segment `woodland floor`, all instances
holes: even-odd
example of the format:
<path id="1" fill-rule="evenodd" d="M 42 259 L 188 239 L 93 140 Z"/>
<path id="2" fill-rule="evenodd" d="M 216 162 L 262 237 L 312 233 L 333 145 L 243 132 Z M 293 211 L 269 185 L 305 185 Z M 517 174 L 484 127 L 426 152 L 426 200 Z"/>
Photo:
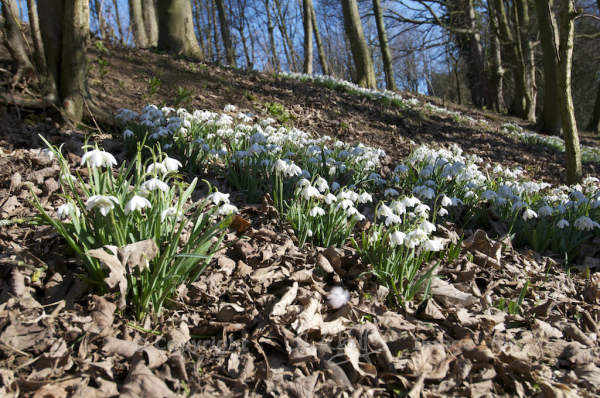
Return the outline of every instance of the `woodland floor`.
<path id="1" fill-rule="evenodd" d="M 369 275 L 353 249 L 309 248 L 298 251 L 291 233 L 273 220 L 260 216 L 265 209 L 238 204 L 245 216 L 253 221 L 252 237 L 219 255 L 196 283 L 181 288 L 179 299 L 161 317 L 136 329 L 127 311 L 114 315 L 114 296 L 93 297 L 88 285 L 76 276 L 79 263 L 68 255 L 65 244 L 53 231 L 21 223 L 0 229 L 0 396 L 66 397 L 143 396 L 390 396 L 407 394 L 411 396 L 598 396 L 600 392 L 600 279 L 586 277 L 582 272 L 571 277 L 549 258 L 490 239 L 484 231 L 464 231 L 466 238 L 459 259 L 440 268 L 430 300 L 417 307 L 387 308 L 384 290 Z M 97 103 L 110 111 L 125 107 L 138 112 L 149 103 L 219 111 L 228 104 L 309 132 L 385 149 L 384 165 L 392 168 L 417 145 L 446 146 L 453 143 L 491 163 L 522 167 L 532 179 L 561 184 L 565 171 L 564 153 L 518 142 L 500 132 L 502 123 L 520 121 L 448 103 L 445 107 L 490 123 L 485 131 L 430 112 L 389 107 L 312 84 L 270 75 L 178 60 L 170 56 L 128 48 L 110 47 L 107 54 L 90 48 L 90 87 Z M 116 155 L 124 151 L 120 135 L 90 129 L 73 131 L 30 111 L 8 107 L 0 110 L 0 219 L 13 220 L 34 215 L 28 183 L 33 182 L 44 204 L 57 204 L 57 169 L 36 156 L 42 146 L 37 134 L 44 134 L 54 144 L 64 143 L 72 163 L 78 161 L 86 135 Z M 342 285 L 352 293 L 352 302 L 335 312 L 322 304 L 332 285 Z M 530 280 L 520 316 L 494 309 L 500 299 L 517 300 L 526 279 Z M 600 267 L 599 241 L 595 240 L 581 250 L 592 271 Z M 296 293 L 286 311 L 273 311 L 282 295 Z M 600 164 L 584 164 L 584 173 L 598 177 Z M 176 104 L 178 86 L 192 91 L 190 97 Z M 600 147 L 600 138 L 584 136 L 581 144 Z M 107 74 L 100 76 L 98 57 L 108 60 Z M 454 240 L 457 232 L 449 226 L 438 234 Z M 312 321 L 298 326 L 308 307 L 312 307 Z M 161 84 L 152 96 L 149 80 L 156 76 Z M 442 106 L 442 100 L 417 96 L 420 101 Z M 281 104 L 286 111 L 274 114 L 269 104 Z M 0 54 L 0 66 L 9 69 L 6 52 Z"/>

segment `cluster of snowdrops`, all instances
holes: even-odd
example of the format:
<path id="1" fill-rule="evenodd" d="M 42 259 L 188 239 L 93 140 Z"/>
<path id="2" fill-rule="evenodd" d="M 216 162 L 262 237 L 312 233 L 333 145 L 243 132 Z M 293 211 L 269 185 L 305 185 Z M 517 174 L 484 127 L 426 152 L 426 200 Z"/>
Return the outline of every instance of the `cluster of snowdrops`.
<path id="1" fill-rule="evenodd" d="M 236 111 L 235 106 L 229 105 L 220 113 L 149 106 L 139 115 L 131 110 L 120 110 L 117 116 L 130 157 L 119 166 L 112 155 L 92 146 L 82 158 L 79 170 L 71 170 L 60 149 L 50 145 L 44 154 L 60 162 L 64 203 L 52 215 L 36 200 L 41 222 L 51 225 L 62 235 L 85 266 L 90 280 L 101 289 L 110 288 L 108 266 L 94 250 L 105 248 L 113 251 L 140 242 L 154 241 L 156 254 L 134 266 L 126 266 L 121 291 L 140 319 L 152 312 L 157 313 L 173 298 L 179 286 L 197 279 L 215 253 L 223 248 L 223 239 L 238 208 L 230 202 L 230 195 L 208 186 L 208 194 L 201 198 L 194 197 L 200 177 L 222 178 L 231 192 L 242 192 L 245 203 L 261 203 L 266 194 L 271 197 L 282 223 L 289 222 L 295 232 L 299 248 L 309 244 L 324 247 L 352 244 L 375 276 L 390 288 L 390 300 L 403 304 L 425 291 L 438 263 L 444 259 L 450 261 L 459 253 L 460 245 L 434 236 L 439 223 L 450 222 L 469 228 L 488 228 L 491 208 L 517 243 L 569 263 L 575 258 L 582 244 L 600 231 L 600 192 L 597 178 L 587 178 L 582 186 L 554 187 L 522 179 L 521 171 L 483 164 L 480 158 L 464 154 L 456 145 L 448 149 L 416 148 L 406 161 L 382 175 L 380 160 L 386 155 L 382 150 L 333 140 L 328 136 L 315 137 L 294 128 L 276 127 L 273 119 L 256 120 L 253 115 Z"/>

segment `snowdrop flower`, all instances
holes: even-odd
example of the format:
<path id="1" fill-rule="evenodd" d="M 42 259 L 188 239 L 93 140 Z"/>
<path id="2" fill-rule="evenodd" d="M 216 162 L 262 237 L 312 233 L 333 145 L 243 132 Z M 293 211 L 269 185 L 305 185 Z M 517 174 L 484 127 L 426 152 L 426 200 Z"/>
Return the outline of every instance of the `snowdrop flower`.
<path id="1" fill-rule="evenodd" d="M 331 191 L 334 192 L 338 191 L 341 187 L 339 183 L 335 182 L 334 181 L 331 185 Z"/>
<path id="2" fill-rule="evenodd" d="M 385 190 L 384 195 L 385 197 L 390 196 L 397 196 L 399 195 L 398 191 L 392 188 L 388 188 L 390 189 Z"/>
<path id="3" fill-rule="evenodd" d="M 435 196 L 435 191 L 431 188 L 426 188 L 422 190 L 421 191 L 418 195 L 422 198 L 429 199 L 433 199 Z"/>
<path id="4" fill-rule="evenodd" d="M 284 174 L 289 177 L 293 177 L 299 175 L 300 175 L 303 173 L 302 169 L 298 166 L 294 164 L 289 164 L 291 165 L 287 165 Z"/>
<path id="5" fill-rule="evenodd" d="M 452 206 L 453 204 L 452 200 L 444 194 L 441 199 L 441 200 L 440 204 L 443 206 Z"/>
<path id="6" fill-rule="evenodd" d="M 538 211 L 538 214 L 541 216 L 548 216 L 552 215 L 554 211 L 553 210 L 550 206 L 544 205 L 546 206 L 542 206 Z"/>
<path id="7" fill-rule="evenodd" d="M 594 221 L 590 218 L 585 216 L 583 216 L 574 221 L 574 226 L 579 230 L 591 230 L 596 227 L 596 228 L 600 228 L 600 224 Z"/>
<path id="8" fill-rule="evenodd" d="M 81 166 L 87 163 L 90 167 L 94 168 L 103 166 L 108 167 L 118 164 L 113 155 L 107 152 L 100 150 L 91 150 L 93 151 L 86 152 L 81 159 Z"/>
<path id="9" fill-rule="evenodd" d="M 181 167 L 183 166 L 182 165 L 178 160 L 171 158 L 167 156 L 161 163 L 165 167 L 168 172 L 177 172 L 180 166 Z"/>
<path id="10" fill-rule="evenodd" d="M 402 174 L 407 172 L 408 170 L 409 172 L 409 167 L 404 165 L 399 165 L 394 169 L 394 173 L 398 174 Z"/>
<path id="11" fill-rule="evenodd" d="M 213 204 L 218 205 L 222 202 L 226 204 L 229 204 L 230 202 L 229 198 L 230 194 L 225 194 L 217 191 L 208 196 L 207 199 L 210 200 Z"/>
<path id="12" fill-rule="evenodd" d="M 169 207 L 161 212 L 161 223 L 164 223 L 167 218 L 179 220 L 183 217 L 183 215 L 181 211 L 177 211 L 177 209 L 173 207 Z"/>
<path id="13" fill-rule="evenodd" d="M 359 203 L 368 203 L 373 201 L 372 197 L 369 193 L 365 192 L 364 192 L 357 197 Z"/>
<path id="14" fill-rule="evenodd" d="M 434 231 L 436 231 L 436 226 L 432 223 L 426 220 L 424 220 L 420 223 L 419 223 L 418 227 L 424 231 L 428 234 Z"/>
<path id="15" fill-rule="evenodd" d="M 236 106 L 229 104 L 224 107 L 224 112 L 228 113 L 235 112 L 236 110 Z"/>
<path id="16" fill-rule="evenodd" d="M 68 184 L 72 182 L 75 182 L 75 176 L 71 175 L 73 174 L 64 173 L 60 175 L 59 179 L 62 185 L 63 184 Z"/>
<path id="17" fill-rule="evenodd" d="M 443 250 L 443 244 L 440 242 L 436 240 L 430 240 L 428 239 L 422 246 L 422 250 L 433 252 L 435 252 Z"/>
<path id="18" fill-rule="evenodd" d="M 117 198 L 113 196 L 98 195 L 94 195 L 89 198 L 86 202 L 86 210 L 90 210 L 95 207 L 97 207 L 100 209 L 100 213 L 104 216 L 108 214 L 110 210 L 114 209 L 115 205 L 120 203 Z"/>
<path id="19" fill-rule="evenodd" d="M 488 189 L 481 194 L 481 199 L 486 200 L 490 200 L 494 199 L 498 197 L 497 193 L 493 191 Z"/>
<path id="20" fill-rule="evenodd" d="M 438 210 L 438 215 L 442 217 L 444 217 L 448 214 L 448 210 L 444 209 L 446 208 L 443 208 L 443 207 Z"/>
<path id="21" fill-rule="evenodd" d="M 152 207 L 150 203 L 146 198 L 136 195 L 134 195 L 131 200 L 127 203 L 124 209 L 125 214 L 128 214 L 136 210 L 140 210 L 146 207 L 152 208 L 150 207 Z"/>
<path id="22" fill-rule="evenodd" d="M 328 299 L 329 305 L 335 309 L 342 307 L 350 301 L 350 293 L 343 288 L 338 286 L 333 288 L 332 289 L 327 297 Z"/>
<path id="23" fill-rule="evenodd" d="M 357 209 L 353 207 L 349 207 L 346 211 L 346 215 L 347 217 L 358 216 L 359 219 L 361 216 Z M 363 217 L 364 219 L 364 216 Z"/>
<path id="24" fill-rule="evenodd" d="M 406 234 L 397 230 L 389 235 L 389 239 L 392 244 L 401 245 L 403 244 L 406 237 Z"/>
<path id="25" fill-rule="evenodd" d="M 398 201 L 395 201 L 391 203 L 390 207 L 396 214 L 401 215 L 405 213 L 406 211 L 406 207 L 403 203 Z"/>
<path id="26" fill-rule="evenodd" d="M 320 194 L 319 190 L 316 188 L 311 186 L 307 186 L 300 192 L 300 196 L 306 200 L 308 200 L 312 197 L 319 196 Z"/>
<path id="27" fill-rule="evenodd" d="M 328 185 L 327 181 L 321 177 L 318 177 L 315 182 L 315 186 L 317 187 L 320 192 L 324 192 L 329 188 Z"/>
<path id="28" fill-rule="evenodd" d="M 407 248 L 412 249 L 419 245 L 422 241 L 426 240 L 428 236 L 426 232 L 420 229 L 416 229 L 416 230 L 409 232 L 406 236 L 406 240 L 405 238 L 404 244 Z"/>
<path id="29" fill-rule="evenodd" d="M 55 157 L 55 153 L 49 148 L 45 148 L 40 151 L 40 155 L 45 159 L 49 161 L 52 161 Z"/>
<path id="30" fill-rule="evenodd" d="M 340 209 L 341 208 L 345 210 L 346 210 L 349 208 L 353 208 L 354 206 L 353 202 L 351 200 L 347 199 L 343 199 L 337 204 L 336 209 Z"/>
<path id="31" fill-rule="evenodd" d="M 147 190 L 149 191 L 160 190 L 166 192 L 168 192 L 169 188 L 168 185 L 161 180 L 157 178 L 153 178 L 149 180 L 142 184 L 142 188 Z"/>
<path id="32" fill-rule="evenodd" d="M 422 204 L 420 204 L 414 208 L 414 212 L 419 214 L 428 212 L 429 210 L 430 212 L 430 208 L 428 205 Z"/>
<path id="33" fill-rule="evenodd" d="M 166 167 L 163 164 L 159 163 L 152 163 L 147 167 L 146 172 L 147 173 L 166 174 L 168 171 Z"/>
<path id="34" fill-rule="evenodd" d="M 561 219 L 561 220 L 557 222 L 556 227 L 562 229 L 569 226 L 570 225 L 568 221 L 564 219 Z"/>
<path id="35" fill-rule="evenodd" d="M 419 205 L 421 202 L 418 198 L 414 197 L 406 197 L 402 199 L 401 200 L 400 202 L 406 206 L 404 207 L 413 207 Z"/>
<path id="36" fill-rule="evenodd" d="M 517 211 L 523 207 L 528 207 L 528 204 L 524 202 L 520 201 L 516 201 L 511 208 L 512 213 L 513 212 Z"/>
<path id="37" fill-rule="evenodd" d="M 397 224 L 401 223 L 402 220 L 401 219 L 398 215 L 392 214 L 386 217 L 385 225 L 388 226 L 391 224 Z"/>
<path id="38" fill-rule="evenodd" d="M 381 204 L 378 210 L 377 211 L 377 216 L 380 217 L 388 217 L 394 215 L 393 211 L 387 206 L 385 204 Z"/>
<path id="39" fill-rule="evenodd" d="M 221 215 L 228 215 L 239 212 L 236 206 L 226 203 L 219 207 L 218 210 L 218 214 Z"/>
<path id="40" fill-rule="evenodd" d="M 337 201 L 337 197 L 334 195 L 330 193 L 329 193 L 324 197 L 324 201 L 329 205 L 332 203 Z"/>
<path id="41" fill-rule="evenodd" d="M 538 216 L 536 212 L 530 209 L 526 209 L 522 217 L 526 221 L 533 218 L 537 218 Z"/>
<path id="42" fill-rule="evenodd" d="M 315 206 L 310 211 L 310 216 L 313 217 L 321 216 L 325 215 L 325 211 L 321 207 Z"/>
<path id="43" fill-rule="evenodd" d="M 123 133 L 122 135 L 124 139 L 134 138 L 133 137 L 135 136 L 132 130 L 126 129 Z"/>
<path id="44" fill-rule="evenodd" d="M 80 217 L 80 211 L 73 203 L 69 202 L 67 202 L 59 207 L 57 210 L 57 218 L 60 220 L 64 219 L 74 213 L 76 217 Z"/>
<path id="45" fill-rule="evenodd" d="M 281 159 L 277 159 L 274 164 L 273 169 L 277 172 L 285 172 L 286 169 L 288 165 L 285 161 Z"/>

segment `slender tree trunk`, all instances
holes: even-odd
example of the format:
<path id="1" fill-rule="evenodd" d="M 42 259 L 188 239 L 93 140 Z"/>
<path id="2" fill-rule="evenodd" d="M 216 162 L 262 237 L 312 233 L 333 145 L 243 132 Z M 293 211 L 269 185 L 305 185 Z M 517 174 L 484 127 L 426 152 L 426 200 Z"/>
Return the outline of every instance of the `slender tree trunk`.
<path id="1" fill-rule="evenodd" d="M 224 0 L 215 0 L 217 8 L 221 30 L 222 37 L 226 53 L 226 56 L 228 64 L 233 67 L 236 67 L 236 56 L 230 32 L 230 28 L 229 21 L 226 10 Z"/>
<path id="2" fill-rule="evenodd" d="M 268 33 L 270 49 L 272 54 L 274 67 L 278 73 L 282 72 L 278 56 L 274 38 L 274 28 L 271 15 L 270 8 L 269 0 L 265 0 L 265 7 L 267 15 L 268 26 Z"/>
<path id="3" fill-rule="evenodd" d="M 303 0 L 303 16 L 304 38 L 304 52 L 303 73 L 311 75 L 313 74 L 313 31 L 311 10 L 312 6 L 312 0 Z"/>
<path id="4" fill-rule="evenodd" d="M 319 32 L 318 23 L 315 12 L 314 7 L 311 0 L 311 15 L 313 31 L 315 36 L 316 41 L 319 55 L 319 59 L 323 75 L 330 75 L 330 73 L 323 44 Z"/>
<path id="5" fill-rule="evenodd" d="M 134 42 L 138 48 L 148 48 L 148 39 L 145 28 L 144 24 L 141 0 L 129 0 L 130 21 L 134 38 Z"/>
<path id="6" fill-rule="evenodd" d="M 202 54 L 199 47 L 195 33 L 192 16 L 191 4 L 190 0 L 162 0 L 158 3 L 159 27 L 158 49 L 170 52 L 174 54 L 181 55 L 199 61 L 203 60 Z"/>
<path id="7" fill-rule="evenodd" d="M 117 28 L 119 33 L 119 43 L 122 44 L 124 43 L 124 33 L 121 22 L 120 18 L 119 7 L 117 1 L 118 0 L 113 0 L 113 5 L 115 12 Z"/>
<path id="8" fill-rule="evenodd" d="M 596 99 L 595 102 L 591 118 L 585 130 L 591 132 L 595 134 L 600 134 L 600 83 L 598 86 Z M 600 10 L 600 0 L 597 0 L 597 5 Z"/>
<path id="9" fill-rule="evenodd" d="M 522 60 L 526 84 L 525 88 L 526 114 L 526 119 L 531 122 L 536 122 L 536 94 L 537 90 L 535 74 L 535 64 L 533 46 L 528 36 L 530 28 L 529 9 L 527 0 L 515 0 L 516 30 L 520 53 L 519 59 Z"/>
<path id="10" fill-rule="evenodd" d="M 501 45 L 499 38 L 497 18 L 493 8 L 494 7 L 493 0 L 488 0 L 488 7 L 490 11 L 490 71 L 488 83 L 488 89 L 486 89 L 486 106 L 499 112 L 505 109 L 503 90 L 504 69 L 502 63 Z"/>
<path id="11" fill-rule="evenodd" d="M 562 127 L 559 106 L 558 103 L 558 62 L 556 50 L 556 45 L 559 41 L 557 33 L 558 31 L 552 10 L 553 0 L 536 0 L 536 7 L 538 15 L 538 21 L 542 51 L 544 79 L 544 105 L 539 123 L 541 132 L 555 136 L 560 136 Z"/>
<path id="12" fill-rule="evenodd" d="M 148 45 L 151 47 L 156 47 L 158 43 L 159 30 L 158 25 L 158 21 L 157 17 L 156 12 L 155 0 L 142 0 L 142 7 L 144 23 L 147 39 L 148 37 Z"/>
<path id="13" fill-rule="evenodd" d="M 21 77 L 35 78 L 35 70 L 27 52 L 26 44 L 21 33 L 19 15 L 19 11 L 14 0 L 1 0 L 2 10 L 2 14 L 4 18 L 3 35 L 4 44 L 8 49 L 15 64 L 16 68 L 12 84 L 14 86 L 20 81 Z"/>
<path id="14" fill-rule="evenodd" d="M 571 74 L 575 27 L 574 20 L 578 14 L 575 9 L 573 4 L 573 0 L 560 0 L 560 12 L 559 33 L 560 39 L 558 63 L 558 70 L 559 84 L 558 97 L 561 115 L 564 136 L 567 165 L 567 184 L 575 184 L 581 182 L 582 178 L 582 170 L 580 146 L 571 92 Z"/>
<path id="15" fill-rule="evenodd" d="M 393 61 L 389 47 L 381 6 L 380 0 L 373 0 L 373 7 L 382 55 L 386 80 L 386 88 L 392 91 L 396 90 L 395 78 L 393 70 Z"/>
<path id="16" fill-rule="evenodd" d="M 376 89 L 376 81 L 371 56 L 365 39 L 359 12 L 356 0 L 342 0 L 343 17 L 344 21 L 345 31 L 349 39 L 356 72 L 356 81 L 359 86 Z"/>
<path id="17" fill-rule="evenodd" d="M 285 16 L 283 15 L 282 8 L 281 0 L 274 0 L 276 14 L 276 19 L 278 27 L 283 37 L 283 42 L 290 71 L 295 72 L 299 70 L 297 63 L 298 56 L 295 51 L 291 38 L 289 36 L 287 29 L 287 22 Z"/>
<path id="18" fill-rule="evenodd" d="M 46 76 L 47 70 L 46 60 L 43 45 L 40 29 L 37 8 L 35 0 L 27 0 L 28 12 L 29 19 L 34 49 L 34 56 L 35 62 L 39 75 Z"/>

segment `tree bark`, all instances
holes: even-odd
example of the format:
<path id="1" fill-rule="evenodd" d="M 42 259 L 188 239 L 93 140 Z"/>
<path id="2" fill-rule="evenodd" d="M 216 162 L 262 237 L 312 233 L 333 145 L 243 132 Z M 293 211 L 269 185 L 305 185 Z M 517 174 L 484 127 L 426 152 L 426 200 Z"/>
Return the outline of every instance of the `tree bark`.
<path id="1" fill-rule="evenodd" d="M 158 2 L 159 28 L 158 49 L 190 58 L 197 61 L 204 60 L 198 44 L 194 29 L 193 19 L 190 0 L 162 0 Z"/>
<path id="2" fill-rule="evenodd" d="M 295 72 L 299 70 L 297 61 L 298 57 L 294 49 L 293 43 L 288 33 L 287 28 L 287 19 L 283 13 L 281 0 L 274 0 L 275 11 L 276 21 L 279 29 L 283 37 L 283 43 L 286 56 L 288 63 L 288 67 L 290 71 Z"/>
<path id="3" fill-rule="evenodd" d="M 386 87 L 388 90 L 395 91 L 396 89 L 395 79 L 393 69 L 393 61 L 389 47 L 383 17 L 383 13 L 381 7 L 380 0 L 373 0 L 373 7 L 377 28 L 378 34 L 382 55 L 386 80 Z"/>
<path id="4" fill-rule="evenodd" d="M 46 77 L 47 68 L 43 43 L 41 35 L 36 2 L 35 0 L 27 0 L 28 12 L 29 19 L 32 38 L 34 49 L 34 56 L 35 62 L 39 75 Z"/>
<path id="5" fill-rule="evenodd" d="M 598 86 L 596 99 L 595 102 L 591 118 L 585 130 L 586 131 L 591 132 L 595 134 L 600 134 L 600 83 Z M 600 0 L 597 0 L 597 5 L 600 11 Z"/>
<path id="6" fill-rule="evenodd" d="M 222 37 L 226 53 L 227 63 L 233 67 L 237 67 L 236 62 L 236 56 L 231 37 L 229 21 L 226 10 L 224 0 L 215 0 L 216 4 L 218 13 L 221 30 Z"/>
<path id="7" fill-rule="evenodd" d="M 12 84 L 13 86 L 17 84 L 23 76 L 30 78 L 35 78 L 35 70 L 26 50 L 26 45 L 21 32 L 19 17 L 19 11 L 14 0 L 1 0 L 2 9 L 2 13 L 4 20 L 3 31 L 3 37 L 4 43 L 8 50 L 16 66 Z"/>
<path id="8" fill-rule="evenodd" d="M 574 41 L 575 19 L 578 14 L 575 9 L 573 4 L 573 0 L 561 0 L 559 30 L 559 38 L 560 42 L 558 54 L 558 73 L 559 81 L 558 100 L 560 108 L 564 137 L 567 166 L 567 174 L 566 178 L 567 184 L 576 184 L 581 182 L 582 178 L 582 170 L 580 146 L 571 92 L 571 71 Z"/>
<path id="9" fill-rule="evenodd" d="M 552 10 L 553 0 L 536 0 L 536 7 L 538 15 L 538 21 L 542 51 L 544 79 L 544 105 L 539 123 L 539 128 L 541 132 L 555 136 L 560 136 L 561 132 L 562 126 L 558 101 L 558 62 L 556 48 L 556 44 L 560 41 L 557 35 L 558 31 Z"/>
<path id="10" fill-rule="evenodd" d="M 318 24 L 314 7 L 311 0 L 311 15 L 313 31 L 317 45 L 319 55 L 319 59 L 323 75 L 330 75 L 329 67 L 328 66 L 325 52 L 321 37 L 319 31 Z"/>
<path id="11" fill-rule="evenodd" d="M 215 0 L 208 0 L 210 4 L 210 9 L 212 20 L 211 18 L 212 23 L 212 27 L 215 50 L 217 64 L 221 64 L 221 56 L 219 44 L 217 23 L 216 16 L 216 9 Z"/>
<path id="12" fill-rule="evenodd" d="M 105 35 L 107 31 L 106 26 L 106 24 L 103 13 L 102 4 L 100 0 L 95 0 L 94 3 L 94 7 L 98 21 L 98 26 L 100 35 L 102 39 L 105 39 Z"/>
<path id="13" fill-rule="evenodd" d="M 526 120 L 532 122 L 536 122 L 536 106 L 537 90 L 535 74 L 535 64 L 533 48 L 533 44 L 528 36 L 530 28 L 529 9 L 527 0 L 515 0 L 516 29 L 519 46 L 518 48 L 520 52 L 519 59 L 523 64 L 523 68 L 526 84 L 525 88 L 526 114 Z"/>
<path id="14" fill-rule="evenodd" d="M 502 57 L 500 40 L 499 39 L 498 24 L 494 8 L 493 0 L 488 0 L 488 7 L 490 11 L 490 69 L 488 83 L 488 87 L 486 90 L 486 106 L 499 112 L 505 109 L 504 95 L 503 91 L 504 69 L 502 63 Z"/>
<path id="15" fill-rule="evenodd" d="M 356 0 L 342 0 L 342 4 L 344 24 L 346 34 L 349 40 L 353 59 L 356 70 L 356 82 L 359 86 L 376 89 L 376 81 L 371 56 L 365 39 L 358 8 Z"/>
<path id="16" fill-rule="evenodd" d="M 124 43 L 124 33 L 122 27 L 122 25 L 120 19 L 119 7 L 118 6 L 117 0 L 113 0 L 113 5 L 115 12 L 117 28 L 119 33 L 119 43 L 122 44 Z"/>
<path id="17" fill-rule="evenodd" d="M 313 36 L 312 16 L 311 12 L 312 4 L 312 0 L 303 0 L 303 16 L 304 38 L 304 52 L 303 73 L 311 75 L 313 74 Z"/>
<path id="18" fill-rule="evenodd" d="M 265 7 L 267 16 L 268 26 L 267 25 L 268 31 L 269 43 L 273 61 L 273 65 L 276 71 L 279 73 L 281 72 L 281 68 L 278 56 L 274 38 L 274 28 L 271 15 L 270 8 L 269 0 L 265 0 Z"/>
<path id="19" fill-rule="evenodd" d="M 141 0 L 129 0 L 130 21 L 134 38 L 135 45 L 139 48 L 148 48 L 148 39 L 145 28 L 144 24 L 142 6 Z"/>
<path id="20" fill-rule="evenodd" d="M 142 0 L 142 10 L 145 30 L 148 41 L 148 45 L 151 47 L 156 47 L 158 43 L 159 30 L 158 25 L 158 21 L 157 17 L 156 10 L 155 0 Z"/>

